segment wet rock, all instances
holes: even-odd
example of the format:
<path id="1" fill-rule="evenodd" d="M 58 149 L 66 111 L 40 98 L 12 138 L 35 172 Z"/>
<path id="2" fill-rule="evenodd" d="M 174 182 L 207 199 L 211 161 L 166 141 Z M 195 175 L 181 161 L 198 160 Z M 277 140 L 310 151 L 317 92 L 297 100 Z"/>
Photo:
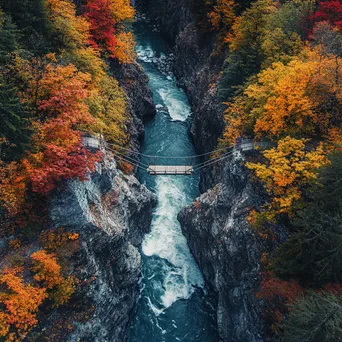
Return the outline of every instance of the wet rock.
<path id="1" fill-rule="evenodd" d="M 153 208 L 156 203 L 156 199 L 153 194 L 137 181 L 134 176 L 127 176 L 117 170 L 115 160 L 107 154 L 103 162 L 99 165 L 88 181 L 82 182 L 74 180 L 69 182 L 64 189 L 58 189 L 50 199 L 50 215 L 54 225 L 79 234 L 81 248 L 73 262 L 74 271 L 80 283 L 75 301 L 80 300 L 86 311 L 92 306 L 93 310 L 89 318 L 82 322 L 73 320 L 70 324 L 75 328 L 66 338 L 67 341 L 127 341 L 127 330 L 130 314 L 138 298 L 138 285 L 141 268 L 141 257 L 137 247 L 141 244 L 144 234 L 149 231 Z"/>
<path id="2" fill-rule="evenodd" d="M 223 113 L 224 107 L 221 100 L 218 98 L 217 89 L 220 74 L 224 61 L 225 53 L 217 53 L 216 37 L 214 33 L 201 31 L 197 25 L 195 16 L 192 10 L 196 5 L 195 0 L 189 0 L 185 1 L 179 0 L 141 0 L 136 3 L 149 13 L 149 15 L 156 23 L 161 33 L 173 46 L 173 71 L 180 86 L 186 90 L 192 107 L 193 117 L 191 132 L 197 151 L 201 153 L 213 150 L 217 144 L 217 140 L 222 133 L 224 128 Z"/>
<path id="3" fill-rule="evenodd" d="M 254 184 L 250 182 L 249 172 L 245 168 L 241 162 L 244 158 L 237 152 L 233 157 L 223 165 L 220 177 L 220 182 L 199 197 L 195 203 L 183 209 L 178 216 L 183 231 L 188 240 L 189 246 L 203 273 L 206 280 L 218 296 L 218 305 L 217 312 L 219 331 L 224 341 L 248 341 L 255 342 L 263 341 L 263 330 L 261 317 L 262 303 L 256 298 L 255 294 L 259 286 L 259 276 L 260 242 L 247 221 L 249 210 L 262 202 L 259 193 Z"/>

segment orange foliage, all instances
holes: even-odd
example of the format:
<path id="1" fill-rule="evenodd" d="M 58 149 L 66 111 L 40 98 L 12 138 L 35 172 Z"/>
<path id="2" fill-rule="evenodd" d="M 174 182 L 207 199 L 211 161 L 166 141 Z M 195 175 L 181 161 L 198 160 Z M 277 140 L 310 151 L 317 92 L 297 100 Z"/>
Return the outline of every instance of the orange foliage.
<path id="1" fill-rule="evenodd" d="M 51 229 L 41 233 L 39 237 L 40 242 L 46 251 L 53 252 L 59 255 L 64 256 L 68 256 L 74 254 L 79 248 L 79 234 L 75 233 L 67 232 L 63 228 L 59 228 L 56 230 Z"/>
<path id="2" fill-rule="evenodd" d="M 0 206 L 6 209 L 8 216 L 15 216 L 20 210 L 23 204 L 25 199 L 26 185 L 26 177 L 22 169 L 18 163 L 14 162 L 7 164 L 0 160 Z"/>
<path id="3" fill-rule="evenodd" d="M 35 274 L 34 279 L 38 281 L 38 282 L 42 282 L 47 289 L 51 289 L 57 285 L 58 285 L 63 281 L 63 277 L 61 275 L 61 266 L 57 262 L 55 255 L 46 253 L 43 249 L 32 254 L 31 257 L 34 261 L 33 271 L 37 274 Z"/>
<path id="4" fill-rule="evenodd" d="M 0 284 L 5 285 L 5 291 L 0 293 L 0 303 L 4 304 L 5 310 L 0 312 L 0 336 L 5 337 L 7 341 L 22 341 L 28 333 L 37 323 L 36 314 L 39 307 L 46 297 L 46 290 L 43 288 L 38 288 L 24 283 L 22 275 L 22 269 L 16 268 L 12 269 L 6 269 L 0 276 Z"/>
<path id="5" fill-rule="evenodd" d="M 32 191 L 44 194 L 49 192 L 55 187 L 56 182 L 70 178 L 77 177 L 84 181 L 87 171 L 94 171 L 95 163 L 101 159 L 101 153 L 94 154 L 85 149 L 81 143 L 81 135 L 75 128 L 80 125 L 88 125 L 94 121 L 85 102 L 88 97 L 91 78 L 89 74 L 79 72 L 74 65 L 56 65 L 54 55 L 50 55 L 43 59 L 35 59 L 26 63 L 26 68 L 21 71 L 21 77 L 27 82 L 27 88 L 23 94 L 27 101 L 34 101 L 40 121 L 35 124 L 36 131 L 33 137 L 34 153 L 29 153 L 23 162 L 32 184 Z M 25 63 L 19 59 L 19 63 Z"/>
<path id="6" fill-rule="evenodd" d="M 129 175 L 132 174 L 134 170 L 134 166 L 131 164 L 122 160 L 118 160 L 120 161 L 118 163 L 120 168 L 125 174 Z"/>
<path id="7" fill-rule="evenodd" d="M 61 267 L 58 263 L 56 258 L 54 254 L 48 254 L 43 249 L 32 254 L 31 257 L 34 261 L 34 263 L 32 268 L 35 273 L 34 279 L 39 282 L 43 284 L 48 290 L 54 290 L 49 293 L 49 298 L 53 299 L 56 307 L 63 304 L 69 300 L 74 291 L 73 287 L 75 283 L 71 277 L 65 279 L 61 273 Z"/>

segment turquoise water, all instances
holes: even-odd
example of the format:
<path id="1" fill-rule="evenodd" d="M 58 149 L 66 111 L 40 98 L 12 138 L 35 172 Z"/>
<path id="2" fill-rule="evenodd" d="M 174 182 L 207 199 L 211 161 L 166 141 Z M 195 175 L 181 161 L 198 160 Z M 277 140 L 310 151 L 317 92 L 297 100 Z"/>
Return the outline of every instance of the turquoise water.
<path id="1" fill-rule="evenodd" d="M 158 205 L 154 212 L 150 234 L 146 235 L 142 245 L 143 267 L 143 278 L 141 284 L 141 295 L 130 330 L 130 342 L 168 342 L 181 341 L 214 342 L 219 341 L 216 326 L 215 301 L 207 295 L 202 276 L 188 247 L 186 239 L 182 234 L 177 215 L 181 208 L 190 203 L 199 195 L 198 186 L 199 178 L 198 174 L 190 176 L 150 176 L 142 170 L 139 180 L 158 196 Z M 145 18 L 141 17 L 135 25 L 138 58 L 149 78 L 157 110 L 157 116 L 145 126 L 145 138 L 141 152 L 150 155 L 157 155 L 169 157 L 195 155 L 195 151 L 189 135 L 191 120 L 191 110 L 186 94 L 177 85 L 173 77 L 167 70 L 167 59 L 168 47 L 154 28 Z M 160 159 L 158 163 L 169 164 L 185 162 L 183 160 Z M 144 164 L 150 162 L 149 158 L 142 158 Z"/>

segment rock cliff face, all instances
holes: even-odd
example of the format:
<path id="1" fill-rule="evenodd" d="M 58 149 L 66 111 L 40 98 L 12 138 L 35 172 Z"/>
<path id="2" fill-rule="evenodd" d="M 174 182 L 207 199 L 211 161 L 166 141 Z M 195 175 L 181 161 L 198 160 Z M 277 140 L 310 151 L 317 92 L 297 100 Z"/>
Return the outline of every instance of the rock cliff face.
<path id="1" fill-rule="evenodd" d="M 138 63 L 120 65 L 115 71 L 115 74 L 121 86 L 125 91 L 129 99 L 129 106 L 130 116 L 132 119 L 132 124 L 129 129 L 133 142 L 137 142 L 143 138 L 144 130 L 143 121 L 148 119 L 156 114 L 156 109 L 152 97 L 152 93 L 148 85 L 148 78 Z"/>
<path id="2" fill-rule="evenodd" d="M 255 292 L 259 284 L 259 244 L 258 239 L 254 234 L 247 220 L 249 209 L 259 204 L 261 200 L 253 184 L 249 181 L 249 173 L 242 164 L 243 156 L 238 152 L 231 159 L 222 165 L 221 171 L 220 182 L 199 197 L 194 204 L 183 209 L 178 217 L 191 249 L 206 279 L 211 287 L 218 295 L 218 307 L 217 311 L 219 331 L 224 341 L 262 341 L 261 303 L 255 298 Z"/>
<path id="3" fill-rule="evenodd" d="M 61 185 L 49 198 L 49 208 L 50 218 L 54 227 L 62 227 L 67 231 L 79 234 L 79 250 L 66 263 L 70 273 L 77 278 L 76 292 L 68 305 L 52 311 L 47 308 L 47 312 L 39 318 L 39 325 L 31 335 L 34 340 L 65 341 L 80 341 L 123 342 L 127 340 L 127 330 L 131 313 L 138 298 L 141 267 L 141 258 L 138 248 L 145 234 L 149 231 L 153 208 L 156 204 L 156 198 L 146 187 L 140 184 L 134 175 L 128 176 L 119 171 L 113 156 L 104 151 L 104 161 L 98 165 L 95 172 L 84 182 L 74 180 Z M 149 80 L 137 63 L 115 69 L 115 74 L 126 93 L 129 104 L 127 113 L 131 118 L 130 129 L 132 145 L 137 149 L 144 132 L 143 120 L 155 114 L 152 96 L 147 84 Z"/>
<path id="4" fill-rule="evenodd" d="M 138 283 L 141 265 L 141 258 L 137 247 L 142 241 L 144 234 L 148 232 L 151 220 L 152 210 L 156 200 L 153 195 L 132 176 L 127 176 L 118 171 L 115 163 L 110 155 L 106 155 L 103 163 L 98 165 L 96 172 L 92 175 L 90 180 L 84 182 L 72 181 L 67 184 L 66 188 L 58 190 L 50 200 L 50 215 L 54 225 L 79 234 L 81 247 L 73 263 L 76 274 L 80 282 L 79 295 L 86 310 L 91 306 L 93 311 L 90 317 L 83 322 L 70 322 L 76 328 L 67 336 L 66 341 L 126 341 L 127 336 L 126 331 L 130 313 L 138 296 Z"/>
<path id="5" fill-rule="evenodd" d="M 204 33 L 199 30 L 192 9 L 196 4 L 196 0 L 139 0 L 135 2 L 150 14 L 148 15 L 155 20 L 162 34 L 170 43 L 174 45 L 174 62 L 173 71 L 177 79 L 180 86 L 184 87 L 188 95 L 194 113 L 191 131 L 197 150 L 202 153 L 213 150 L 216 146 L 217 140 L 224 128 L 223 115 L 223 107 L 217 95 L 217 86 L 218 78 L 224 62 L 223 56 L 215 53 L 217 48 L 215 34 L 209 33 Z"/>

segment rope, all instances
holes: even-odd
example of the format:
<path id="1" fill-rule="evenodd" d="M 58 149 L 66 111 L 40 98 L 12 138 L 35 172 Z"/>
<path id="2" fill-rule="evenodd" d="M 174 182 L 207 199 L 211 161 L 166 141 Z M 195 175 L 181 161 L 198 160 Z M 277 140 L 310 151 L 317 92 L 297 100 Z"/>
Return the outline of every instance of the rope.
<path id="1" fill-rule="evenodd" d="M 121 158 L 122 159 L 128 163 L 129 163 L 145 171 L 146 171 L 146 168 L 143 167 L 138 164 L 132 162 L 126 159 L 124 158 L 126 157 L 119 156 L 114 153 L 114 154 L 117 158 Z"/>
<path id="2" fill-rule="evenodd" d="M 132 161 L 133 162 L 135 162 L 144 166 L 147 168 L 150 166 L 140 161 L 128 156 L 116 151 L 108 147 L 105 148 L 105 149 L 110 151 L 114 153 L 117 153 L 120 157 L 124 157 Z"/>
<path id="3" fill-rule="evenodd" d="M 140 161 L 123 154 L 108 147 L 105 148 L 113 153 L 117 158 L 120 158 L 129 163 L 145 171 L 150 167 L 146 164 Z M 221 161 L 226 158 L 230 156 L 234 153 L 234 151 L 230 151 L 220 156 L 213 159 L 209 160 L 206 161 L 189 168 L 184 172 L 197 171 L 213 164 Z M 179 157 L 177 158 L 181 158 L 183 157 Z"/>
<path id="4" fill-rule="evenodd" d="M 133 154 L 136 154 L 145 157 L 150 158 L 154 158 L 156 157 L 160 159 L 185 159 L 183 158 L 194 159 L 200 157 L 206 156 L 216 152 L 219 152 L 225 150 L 234 148 L 234 146 L 230 146 L 223 148 L 218 149 L 213 151 L 197 155 L 183 156 L 179 157 L 175 157 L 169 156 L 171 157 L 165 156 L 151 155 L 145 154 L 138 152 L 132 151 L 132 150 L 128 148 L 122 147 L 119 145 L 111 143 L 107 143 L 107 145 L 109 145 L 117 147 L 122 150 L 129 151 Z"/>
<path id="5" fill-rule="evenodd" d="M 221 160 L 232 155 L 235 152 L 233 151 L 229 151 L 231 152 L 227 152 L 227 153 L 220 156 L 206 161 L 201 163 L 194 166 L 194 169 L 200 169 L 212 164 Z"/>
<path id="6" fill-rule="evenodd" d="M 207 167 L 215 163 L 219 162 L 224 159 L 232 155 L 233 155 L 234 152 L 229 152 L 231 153 L 228 153 L 222 156 L 212 160 L 204 165 L 201 165 L 199 168 L 197 164 L 193 169 L 195 171 L 197 171 L 205 167 Z"/>

